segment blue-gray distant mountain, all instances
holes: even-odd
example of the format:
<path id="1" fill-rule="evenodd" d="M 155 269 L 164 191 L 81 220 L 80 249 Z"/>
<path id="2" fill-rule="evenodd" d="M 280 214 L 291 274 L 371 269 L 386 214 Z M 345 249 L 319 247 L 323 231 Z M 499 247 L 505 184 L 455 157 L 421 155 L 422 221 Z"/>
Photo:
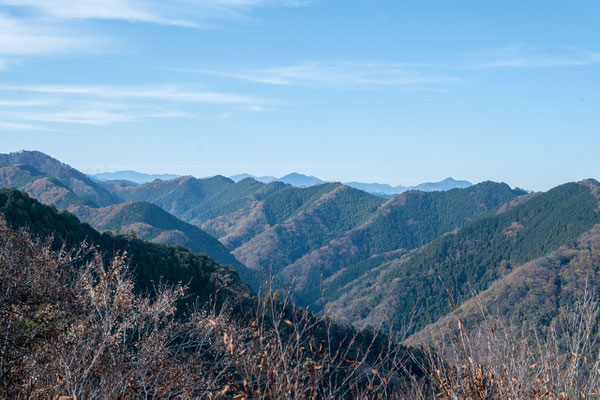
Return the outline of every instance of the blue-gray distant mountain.
<path id="1" fill-rule="evenodd" d="M 456 180 L 450 177 L 438 182 L 428 182 L 413 186 L 394 186 L 387 184 L 378 183 L 350 182 L 343 182 L 344 185 L 367 192 L 382 198 L 389 198 L 402 193 L 413 190 L 417 190 L 425 192 L 442 191 L 446 191 L 458 188 L 467 188 L 474 185 L 470 182 L 465 180 Z M 309 176 L 294 172 L 280 178 L 269 176 L 258 177 L 250 174 L 244 173 L 229 177 L 236 183 L 247 178 L 251 178 L 259 182 L 265 183 L 269 183 L 277 181 L 286 183 L 296 187 L 309 187 L 330 182 L 325 181 L 313 176 Z"/>
<path id="2" fill-rule="evenodd" d="M 458 188 L 467 188 L 474 185 L 471 182 L 463 180 L 456 180 L 450 177 L 438 182 L 428 182 L 420 184 L 415 186 L 409 187 L 400 187 L 401 192 L 412 190 L 417 190 L 425 192 L 438 191 L 445 191 Z"/>
<path id="3" fill-rule="evenodd" d="M 387 184 L 373 183 L 351 182 L 344 182 L 345 185 L 376 195 L 380 197 L 392 197 L 396 195 L 401 193 L 401 188 L 398 186 L 392 186 Z"/>
<path id="4" fill-rule="evenodd" d="M 277 180 L 281 182 L 289 184 L 296 187 L 309 187 L 322 184 L 326 182 L 318 178 L 313 176 L 309 176 L 298 173 L 293 172 L 278 179 Z"/>
<path id="5" fill-rule="evenodd" d="M 279 179 L 273 176 L 260 176 L 260 177 L 245 173 L 241 173 L 243 174 L 239 174 L 231 176 L 230 175 L 230 179 L 234 181 L 236 183 L 245 179 L 250 178 L 262 183 L 270 183 L 278 180 Z"/>
<path id="6" fill-rule="evenodd" d="M 90 175 L 92 178 L 101 181 L 112 181 L 123 180 L 133 182 L 138 184 L 142 184 L 146 183 L 151 182 L 157 179 L 163 180 L 167 180 L 176 178 L 180 177 L 179 175 L 169 174 L 151 174 L 141 173 L 136 171 L 130 170 L 123 170 L 125 171 L 106 172 Z"/>
<path id="7" fill-rule="evenodd" d="M 245 173 L 234 175 L 229 178 L 237 183 L 247 178 L 251 178 L 257 181 L 262 183 L 281 182 L 291 185 L 295 187 L 309 187 L 319 185 L 327 182 L 313 176 L 309 176 L 294 172 L 279 178 L 272 176 L 260 176 L 260 177 Z"/>

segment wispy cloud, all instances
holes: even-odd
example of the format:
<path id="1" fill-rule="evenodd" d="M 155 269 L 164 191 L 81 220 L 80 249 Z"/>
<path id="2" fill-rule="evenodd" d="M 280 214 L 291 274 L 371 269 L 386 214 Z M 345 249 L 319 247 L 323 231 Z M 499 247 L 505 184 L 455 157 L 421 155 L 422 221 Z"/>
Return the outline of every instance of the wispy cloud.
<path id="1" fill-rule="evenodd" d="M 215 21 L 230 20 L 238 21 L 249 20 L 253 9 L 264 7 L 298 7 L 307 4 L 308 0 L 110 0 L 0 0 L 0 71 L 9 69 L 13 63 L 11 57 L 16 60 L 28 56 L 76 54 L 93 51 L 105 51 L 113 47 L 117 41 L 109 32 L 97 30 L 92 34 L 82 28 L 76 21 L 89 19 L 122 21 L 198 28 L 207 28 L 214 25 Z"/>
<path id="2" fill-rule="evenodd" d="M 432 72 L 430 66 L 414 64 L 396 63 L 346 62 L 325 63 L 321 62 L 305 62 L 298 64 L 281 67 L 260 69 L 251 71 L 242 71 L 188 70 L 190 72 L 195 72 L 261 83 L 277 85 L 335 86 L 414 86 L 455 81 L 455 77 Z"/>
<path id="3" fill-rule="evenodd" d="M 11 131 L 51 131 L 54 130 L 47 127 L 35 125 L 24 123 L 5 121 L 0 121 L 0 130 Z"/>
<path id="4" fill-rule="evenodd" d="M 268 100 L 255 97 L 235 94 L 196 90 L 175 85 L 164 85 L 128 86 L 82 86 L 60 85 L 0 85 L 0 120 L 4 121 L 0 129 L 5 130 L 34 130 L 38 125 L 30 125 L 33 121 L 49 129 L 58 124 L 106 125 L 161 118 L 189 118 L 202 120 L 227 118 L 231 116 L 230 110 L 237 108 L 245 108 L 262 107 Z"/>
<path id="5" fill-rule="evenodd" d="M 47 17 L 62 19 L 96 19 L 119 20 L 167 25 L 176 25 L 188 27 L 204 27 L 207 21 L 218 19 L 245 19 L 250 10 L 261 7 L 296 7 L 304 5 L 309 1 L 297 0 L 146 0 L 0 0 L 0 5 L 22 8 L 27 9 Z"/>
<path id="6" fill-rule="evenodd" d="M 19 19 L 0 14 L 0 56 L 24 56 L 50 54 L 55 55 L 69 52 L 85 50 L 92 44 L 97 44 L 100 40 L 92 37 L 81 35 L 75 35 L 58 27 L 38 23 L 34 21 L 25 19 Z M 0 60 L 0 67 L 8 68 L 9 62 L 6 60 Z"/>
<path id="7" fill-rule="evenodd" d="M 581 66 L 600 63 L 600 52 L 585 49 L 570 47 L 564 47 L 552 49 L 542 49 L 526 45 L 515 45 L 507 47 L 483 51 L 476 57 L 485 61 L 475 63 L 474 67 L 481 68 L 547 68 L 558 67 Z"/>
<path id="8" fill-rule="evenodd" d="M 162 84 L 164 85 L 124 86 L 88 86 L 66 85 L 0 85 L 0 91 L 11 92 L 28 92 L 32 93 L 73 96 L 78 96 L 113 99 L 117 98 L 126 99 L 136 99 L 192 103 L 229 104 L 251 104 L 264 102 L 266 100 L 256 97 L 227 93 L 196 90 L 191 90 L 178 85 Z"/>
<path id="9" fill-rule="evenodd" d="M 273 109 L 267 107 L 254 105 L 249 105 L 251 106 L 240 106 L 239 108 L 243 110 L 254 112 L 263 112 L 270 111 Z"/>

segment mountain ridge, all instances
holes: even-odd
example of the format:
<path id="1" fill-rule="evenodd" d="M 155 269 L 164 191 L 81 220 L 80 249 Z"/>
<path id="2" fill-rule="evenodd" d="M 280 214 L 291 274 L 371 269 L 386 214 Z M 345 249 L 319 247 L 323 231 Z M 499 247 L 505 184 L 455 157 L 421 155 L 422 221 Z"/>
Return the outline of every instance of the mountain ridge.
<path id="1" fill-rule="evenodd" d="M 108 186 L 103 183 L 91 181 L 78 171 L 40 152 L 23 152 L 0 156 L 0 176 L 0 187 L 12 187 L 26 192 L 43 203 L 55 206 L 60 209 L 69 211 L 101 231 L 133 232 L 143 239 L 165 244 L 182 245 L 200 254 L 207 254 L 219 262 L 234 267 L 247 283 L 256 288 L 259 283 L 258 275 L 244 266 L 215 238 L 198 227 L 186 223 L 150 203 L 126 202 Z M 101 207 L 90 199 L 101 198 L 105 194 L 116 203 Z M 113 184 L 128 187 L 131 183 L 118 181 Z M 46 173 L 41 172 L 35 167 L 21 162 L 28 162 L 44 169 Z M 71 183 L 71 187 L 64 185 L 59 176 Z M 227 178 L 217 176 L 216 180 L 220 179 L 230 182 Z M 79 189 L 77 194 L 70 188 Z"/>
<path id="2" fill-rule="evenodd" d="M 376 323 L 383 318 L 392 322 L 392 326 L 398 329 L 411 323 L 418 330 L 449 312 L 448 300 L 444 285 L 448 288 L 458 305 L 470 298 L 472 293 L 484 290 L 501 276 L 501 272 L 547 254 L 571 242 L 600 222 L 600 214 L 596 211 L 599 201 L 592 194 L 590 188 L 580 183 L 568 183 L 533 197 L 503 213 L 491 215 L 475 220 L 451 234 L 437 238 L 409 257 L 392 263 L 364 278 L 332 304 L 336 311 L 332 314 L 353 321 L 359 326 Z M 418 303 L 416 314 L 411 314 Z"/>
<path id="3" fill-rule="evenodd" d="M 36 151 L 23 151 L 7 154 L 0 154 L 0 167 L 12 167 L 16 165 L 28 165 L 34 168 L 41 173 L 55 177 L 74 193 L 78 196 L 88 199 L 99 206 L 106 206 L 120 203 L 121 199 L 101 187 L 91 179 L 84 174 L 69 166 L 43 153 Z"/>

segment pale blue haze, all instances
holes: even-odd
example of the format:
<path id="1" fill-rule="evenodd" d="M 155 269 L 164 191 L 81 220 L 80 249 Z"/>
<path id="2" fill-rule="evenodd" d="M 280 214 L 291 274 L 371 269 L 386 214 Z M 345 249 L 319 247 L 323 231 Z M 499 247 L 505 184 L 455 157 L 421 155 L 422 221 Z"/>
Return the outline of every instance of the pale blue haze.
<path id="1" fill-rule="evenodd" d="M 192 174 L 198 176 L 248 174 L 279 176 L 295 171 L 327 180 L 374 182 L 410 185 L 452 177 L 471 181 L 494 180 L 540 191 L 564 182 L 600 176 L 600 1 L 520 1 L 278 0 L 0 0 L 0 153 L 26 149 L 43 151 L 88 173 L 130 169 L 151 173 Z"/>

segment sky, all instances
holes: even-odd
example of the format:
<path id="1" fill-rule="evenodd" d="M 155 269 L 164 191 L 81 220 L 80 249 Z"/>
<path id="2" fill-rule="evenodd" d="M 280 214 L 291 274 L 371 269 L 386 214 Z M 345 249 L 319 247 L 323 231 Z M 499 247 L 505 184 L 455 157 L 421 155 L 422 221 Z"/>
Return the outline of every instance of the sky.
<path id="1" fill-rule="evenodd" d="M 495 180 L 532 190 L 545 190 L 565 182 L 600 176 L 600 5 L 599 1 L 517 0 L 422 0 L 0 0 L 0 153 L 38 149 L 86 173 L 132 169 L 144 172 L 190 174 L 199 177 L 243 173 L 280 176 L 295 171 L 334 181 L 357 181 L 409 185 L 451 177 L 473 181 Z"/>

